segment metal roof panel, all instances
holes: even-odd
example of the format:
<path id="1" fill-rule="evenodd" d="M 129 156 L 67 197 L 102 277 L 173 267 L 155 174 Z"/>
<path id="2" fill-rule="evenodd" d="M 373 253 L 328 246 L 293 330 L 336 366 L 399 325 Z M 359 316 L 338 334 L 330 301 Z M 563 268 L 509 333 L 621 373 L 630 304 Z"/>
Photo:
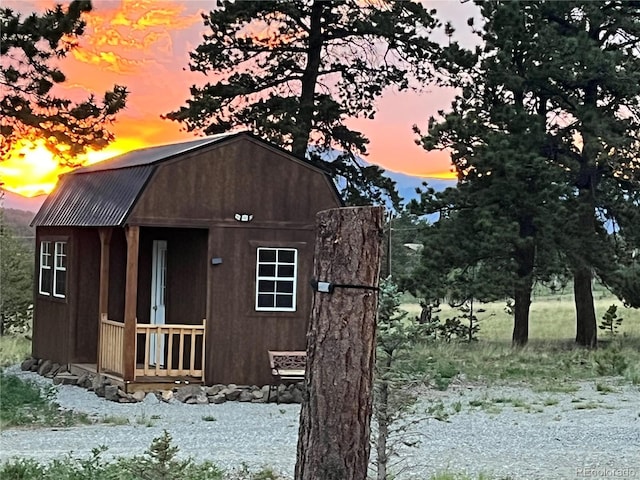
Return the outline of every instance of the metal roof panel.
<path id="1" fill-rule="evenodd" d="M 32 222 L 33 226 L 83 226 L 87 227 L 108 226 L 122 226 L 135 202 L 155 168 L 151 165 L 144 165 L 124 169 L 97 171 L 90 174 L 63 175 L 57 187 L 49 196 Z"/>
<path id="2" fill-rule="evenodd" d="M 212 144 L 244 132 L 233 132 L 209 136 L 188 141 L 139 149 L 87 166 L 79 168 L 66 175 L 82 174 L 99 171 L 110 170 L 153 164 L 199 148 L 207 145 Z"/>

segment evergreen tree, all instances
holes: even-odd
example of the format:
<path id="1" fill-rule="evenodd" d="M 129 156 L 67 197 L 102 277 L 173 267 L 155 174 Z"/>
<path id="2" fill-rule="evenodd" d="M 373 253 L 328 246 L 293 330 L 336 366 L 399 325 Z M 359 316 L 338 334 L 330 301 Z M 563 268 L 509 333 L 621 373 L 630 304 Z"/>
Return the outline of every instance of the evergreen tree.
<path id="1" fill-rule="evenodd" d="M 3 217 L 4 209 L 0 209 L 0 335 L 10 331 L 24 331 L 29 325 L 31 318 L 33 299 L 33 251 L 15 238 L 12 229 L 5 225 Z"/>
<path id="2" fill-rule="evenodd" d="M 294 2 L 280 1 L 222 1 L 219 9 L 203 15 L 205 26 L 211 30 L 191 55 L 190 69 L 214 77 L 214 81 L 201 87 L 193 85 L 186 105 L 165 116 L 170 119 L 184 123 L 188 130 L 212 134 L 243 126 L 302 157 L 310 154 L 312 160 L 324 166 L 331 172 L 349 203 L 358 204 L 379 201 L 383 193 L 389 194 L 394 201 L 398 200 L 394 182 L 383 176 L 380 168 L 360 164 L 357 156 L 365 154 L 368 141 L 363 134 L 347 126 L 347 119 L 357 117 L 375 118 L 375 100 L 390 86 L 402 90 L 418 85 L 431 76 L 431 60 L 438 47 L 427 38 L 437 24 L 430 12 L 417 2 L 335 0 L 331 1 L 307 0 Z M 334 156 L 340 152 L 333 161 L 325 162 L 321 157 Z"/>
<path id="3" fill-rule="evenodd" d="M 77 103 L 57 95 L 55 86 L 65 82 L 66 77 L 57 65 L 57 61 L 67 55 L 76 45 L 84 31 L 85 23 L 81 20 L 82 14 L 91 10 L 91 2 L 86 0 L 73 0 L 65 10 L 60 4 L 41 15 L 34 14 L 24 17 L 8 8 L 0 8 L 0 84 L 2 92 L 0 96 L 0 154 L 5 155 L 19 139 L 40 140 L 60 160 L 72 163 L 74 157 L 88 148 L 99 149 L 107 145 L 114 137 L 105 127 L 124 106 L 127 95 L 126 87 L 115 86 L 113 90 L 105 93 L 101 103 L 92 95 L 84 101 Z"/>
<path id="4" fill-rule="evenodd" d="M 593 348 L 597 343 L 596 315 L 591 287 L 594 273 L 606 283 L 617 269 L 616 258 L 607 229 L 607 221 L 631 227 L 617 209 L 608 208 L 616 203 L 626 205 L 623 209 L 638 209 L 637 196 L 625 196 L 625 192 L 640 190 L 640 144 L 638 136 L 640 128 L 640 2 L 615 0 L 594 2 L 584 1 L 543 2 L 533 11 L 540 19 L 537 39 L 539 57 L 542 67 L 533 77 L 548 99 L 549 111 L 558 119 L 547 127 L 555 140 L 549 158 L 569 172 L 575 192 L 571 202 L 572 216 L 568 233 L 574 240 L 567 251 L 573 270 L 577 327 L 576 342 Z"/>
<path id="5" fill-rule="evenodd" d="M 563 269 L 556 261 L 562 258 L 571 268 L 574 279 L 578 343 L 589 347 L 596 344 L 595 312 L 591 290 L 592 273 L 630 298 L 638 284 L 620 279 L 629 277 L 629 266 L 618 275 L 620 253 L 607 229 L 607 223 L 623 226 L 625 245 L 633 244 L 638 221 L 628 212 L 637 211 L 637 197 L 630 193 L 638 190 L 638 103 L 640 99 L 640 59 L 638 55 L 639 6 L 633 2 L 490 2 L 480 2 L 484 47 L 477 52 L 478 60 L 474 69 L 460 68 L 469 58 L 449 56 L 453 84 L 463 89 L 443 123 L 430 125 L 430 133 L 422 141 L 427 148 L 451 147 L 460 182 L 456 209 L 473 208 L 477 216 L 475 224 L 497 234 L 500 243 L 506 239 L 512 262 L 515 321 L 513 343 L 526 343 L 530 296 L 533 280 Z M 493 243 L 483 242 L 484 250 Z"/>
<path id="6" fill-rule="evenodd" d="M 468 278 L 467 272 L 473 269 L 476 286 L 472 288 L 464 281 L 464 290 L 480 299 L 509 297 L 513 299 L 514 320 L 513 345 L 525 345 L 528 339 L 529 310 L 534 282 L 547 277 L 552 266 L 554 238 L 559 226 L 557 221 L 565 182 L 562 170 L 549 163 L 543 153 L 546 112 L 533 87 L 521 79 L 534 65 L 531 45 L 536 26 L 516 2 L 507 2 L 499 8 L 489 3 L 480 5 L 484 23 L 481 34 L 484 46 L 475 52 L 475 65 L 471 68 L 466 67 L 472 55 L 450 55 L 447 67 L 453 84 L 463 91 L 454 101 L 450 112 L 442 115 L 440 123 L 431 118 L 428 134 L 421 139 L 426 149 L 447 148 L 452 151 L 452 161 L 458 175 L 458 189 L 423 196 L 422 209 L 447 211 L 447 216 L 432 233 L 431 243 L 446 244 L 446 255 L 440 252 L 437 259 L 425 251 L 425 265 L 421 271 L 435 267 L 434 262 L 452 270 L 449 279 Z M 450 289 L 460 289 L 453 284 Z"/>

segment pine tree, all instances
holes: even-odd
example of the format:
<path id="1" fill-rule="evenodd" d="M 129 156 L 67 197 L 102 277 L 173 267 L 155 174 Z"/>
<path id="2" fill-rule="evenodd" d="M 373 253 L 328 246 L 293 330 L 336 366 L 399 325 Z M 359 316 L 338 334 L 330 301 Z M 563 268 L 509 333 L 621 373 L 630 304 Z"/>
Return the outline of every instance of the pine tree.
<path id="1" fill-rule="evenodd" d="M 526 343 L 530 294 L 534 280 L 563 270 L 563 264 L 570 266 L 574 280 L 578 344 L 595 347 L 597 337 L 591 283 L 594 272 L 620 294 L 632 295 L 637 286 L 619 281 L 624 275 L 618 275 L 622 253 L 607 230 L 607 223 L 618 225 L 626 245 L 633 244 L 638 223 L 629 212 L 637 210 L 639 178 L 638 165 L 638 108 L 640 100 L 639 7 L 635 2 L 479 2 L 483 23 L 481 33 L 484 47 L 476 52 L 478 59 L 473 69 L 463 68 L 469 57 L 448 56 L 452 83 L 463 90 L 440 125 L 433 122 L 423 142 L 426 148 L 451 148 L 459 179 L 459 194 L 455 209 L 473 208 L 478 219 L 467 224 L 496 234 L 482 237 L 482 249 L 504 242 L 515 267 L 513 282 L 515 318 L 514 344 Z"/>
<path id="2" fill-rule="evenodd" d="M 291 149 L 294 155 L 305 157 L 309 152 L 312 160 L 323 165 L 332 173 L 348 202 L 357 205 L 379 200 L 384 192 L 395 201 L 399 200 L 393 182 L 382 176 L 382 170 L 375 166 L 365 166 L 359 163 L 358 155 L 366 154 L 367 138 L 347 125 L 348 118 L 362 117 L 373 119 L 376 113 L 375 100 L 388 88 L 406 89 L 420 84 L 431 76 L 431 60 L 438 47 L 427 37 L 437 24 L 430 12 L 417 2 L 336 0 L 330 1 L 310 0 L 296 1 L 220 1 L 220 8 L 203 16 L 205 25 L 210 31 L 192 54 L 190 68 L 216 79 L 201 87 L 193 85 L 186 105 L 166 115 L 169 119 L 185 123 L 187 130 L 213 134 L 242 126 L 275 143 Z M 337 157 L 331 161 L 322 161 L 330 156 Z"/>
<path id="3" fill-rule="evenodd" d="M 81 14 L 91 11 L 91 2 L 86 0 L 73 0 L 65 10 L 60 4 L 41 15 L 33 14 L 26 17 L 7 8 L 0 8 L 0 84 L 2 92 L 0 99 L 0 154 L 6 155 L 19 139 L 33 140 L 38 139 L 61 161 L 72 163 L 75 156 L 88 148 L 99 149 L 107 145 L 113 138 L 106 126 L 125 105 L 127 94 L 126 87 L 116 85 L 113 90 L 105 92 L 101 103 L 92 95 L 80 103 L 58 96 L 55 86 L 66 82 L 66 76 L 57 65 L 57 61 L 67 55 L 77 44 L 84 31 L 85 25 Z"/>

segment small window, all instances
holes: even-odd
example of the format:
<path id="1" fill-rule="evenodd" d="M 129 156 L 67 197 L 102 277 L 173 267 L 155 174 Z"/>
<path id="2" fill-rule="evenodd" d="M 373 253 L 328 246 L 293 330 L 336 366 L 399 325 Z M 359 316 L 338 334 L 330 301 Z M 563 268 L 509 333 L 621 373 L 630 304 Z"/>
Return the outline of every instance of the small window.
<path id="1" fill-rule="evenodd" d="M 39 294 L 46 296 L 53 296 L 57 298 L 66 298 L 67 257 L 67 243 L 62 241 L 53 242 L 49 241 L 42 241 L 40 244 L 39 285 Z"/>
<path id="2" fill-rule="evenodd" d="M 53 275 L 52 270 L 52 266 L 51 241 L 42 241 L 40 245 L 40 257 L 39 280 L 39 294 L 48 296 L 51 295 L 52 290 L 51 289 Z"/>
<path id="3" fill-rule="evenodd" d="M 60 298 L 65 298 L 66 294 L 66 267 L 67 263 L 66 248 L 66 242 L 55 242 L 54 274 L 53 287 L 53 296 Z"/>
<path id="4" fill-rule="evenodd" d="M 257 251 L 256 284 L 256 311 L 296 311 L 296 295 L 297 249 L 273 248 L 265 248 L 259 247 Z"/>

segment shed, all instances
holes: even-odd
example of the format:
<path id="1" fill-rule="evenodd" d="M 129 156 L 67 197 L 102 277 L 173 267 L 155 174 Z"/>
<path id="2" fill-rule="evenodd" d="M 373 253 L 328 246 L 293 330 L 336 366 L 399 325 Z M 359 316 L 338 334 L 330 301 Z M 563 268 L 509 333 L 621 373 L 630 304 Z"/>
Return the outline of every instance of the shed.
<path id="1" fill-rule="evenodd" d="M 316 212 L 341 206 L 339 194 L 326 172 L 244 131 L 205 137 L 186 142 L 141 149 L 64 174 L 33 220 L 37 241 L 33 356 L 94 371 L 110 377 L 128 391 L 156 388 L 166 382 L 237 383 L 263 385 L 271 381 L 267 350 L 304 350 L 312 293 L 307 281 L 312 273 Z"/>

